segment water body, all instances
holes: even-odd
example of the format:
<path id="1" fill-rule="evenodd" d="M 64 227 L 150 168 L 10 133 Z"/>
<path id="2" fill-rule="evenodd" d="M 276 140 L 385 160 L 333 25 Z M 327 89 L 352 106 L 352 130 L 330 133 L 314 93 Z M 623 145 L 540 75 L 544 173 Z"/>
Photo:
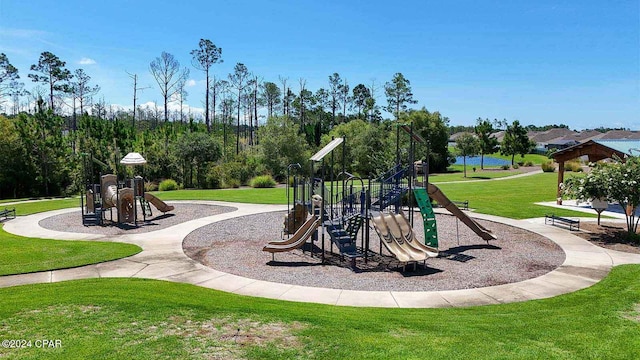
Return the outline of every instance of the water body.
<path id="1" fill-rule="evenodd" d="M 511 165 L 510 161 L 498 158 L 488 156 L 484 156 L 484 166 L 494 166 Z M 466 164 L 469 166 L 480 166 L 481 160 L 481 156 L 475 157 L 466 157 Z M 456 159 L 455 165 L 464 165 L 463 158 L 462 156 L 457 156 Z"/>

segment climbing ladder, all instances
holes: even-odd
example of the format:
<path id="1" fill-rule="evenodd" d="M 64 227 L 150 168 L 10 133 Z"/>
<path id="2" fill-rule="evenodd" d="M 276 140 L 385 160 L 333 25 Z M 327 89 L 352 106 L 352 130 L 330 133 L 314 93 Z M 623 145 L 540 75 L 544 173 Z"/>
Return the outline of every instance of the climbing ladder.
<path id="1" fill-rule="evenodd" d="M 430 199 L 427 192 L 425 188 L 417 188 L 413 189 L 414 195 L 420 210 L 422 216 L 424 228 L 425 244 L 432 247 L 437 248 L 438 246 L 438 241 L 437 228 L 436 223 L 435 214 L 431 205 Z"/>

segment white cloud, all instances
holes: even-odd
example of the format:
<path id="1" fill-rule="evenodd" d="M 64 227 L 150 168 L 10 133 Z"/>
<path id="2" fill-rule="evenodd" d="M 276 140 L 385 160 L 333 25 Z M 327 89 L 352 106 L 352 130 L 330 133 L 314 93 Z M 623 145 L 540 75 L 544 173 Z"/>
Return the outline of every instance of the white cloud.
<path id="1" fill-rule="evenodd" d="M 192 79 L 189 79 L 186 84 L 188 87 L 192 87 L 196 85 L 196 81 Z"/>
<path id="2" fill-rule="evenodd" d="M 78 63 L 81 65 L 91 65 L 96 64 L 96 61 L 90 58 L 84 57 L 80 59 Z"/>

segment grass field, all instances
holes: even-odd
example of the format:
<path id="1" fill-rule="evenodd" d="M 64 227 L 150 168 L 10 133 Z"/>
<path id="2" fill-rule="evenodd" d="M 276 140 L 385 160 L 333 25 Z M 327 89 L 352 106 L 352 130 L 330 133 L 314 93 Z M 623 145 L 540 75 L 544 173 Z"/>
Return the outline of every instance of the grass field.
<path id="1" fill-rule="evenodd" d="M 0 227 L 0 271 L 0 275 L 7 275 L 68 268 L 108 261 L 133 255 L 141 251 L 141 248 L 135 245 L 118 243 L 87 241 L 73 241 L 27 238 L 7 233 Z"/>
<path id="2" fill-rule="evenodd" d="M 556 196 L 557 173 L 543 173 L 514 179 L 506 179 L 498 181 L 442 184 L 437 186 L 452 200 L 469 200 L 469 206 L 477 212 L 518 219 L 538 217 L 542 217 L 546 213 L 552 213 L 561 216 L 595 217 L 596 214 L 581 213 L 568 210 L 551 208 L 534 204 L 535 202 L 554 201 Z"/>
<path id="3" fill-rule="evenodd" d="M 25 359 L 39 358 L 68 359 L 101 358 L 105 359 L 246 358 L 283 359 L 342 359 L 347 358 L 390 359 L 432 358 L 443 359 L 583 359 L 635 359 L 640 353 L 640 266 L 618 266 L 601 282 L 585 290 L 545 300 L 458 309 L 380 309 L 337 307 L 245 297 L 184 284 L 138 279 L 93 279 L 13 287 L 0 289 L 0 339 L 23 339 L 34 342 L 27 348 L 0 348 L 0 358 Z M 139 247 L 124 244 L 33 239 L 10 235 L 0 229 L 0 275 L 69 267 L 123 257 L 138 252 Z M 551 210 L 532 203 L 555 199 L 556 174 L 540 174 L 522 178 L 483 182 L 440 184 L 440 188 L 453 200 L 470 200 L 470 205 L 479 212 L 517 218 L 540 216 Z M 201 199 L 261 203 L 286 203 L 285 189 L 207 190 L 189 190 L 155 193 L 164 200 Z M 77 198 L 15 205 L 19 215 L 79 205 Z M 59 340 L 62 347 L 45 349 L 34 346 L 37 339 Z M 553 209 L 559 215 L 585 215 Z"/>
<path id="4" fill-rule="evenodd" d="M 59 339 L 63 347 L 56 349 L 0 349 L 0 355 L 18 359 L 36 358 L 77 359 L 95 358 L 108 359 L 207 359 L 211 358 L 314 359 L 636 359 L 640 348 L 640 281 L 640 266 L 623 266 L 615 269 L 606 279 L 590 288 L 574 293 L 539 301 L 457 309 L 379 309 L 342 307 L 286 302 L 239 296 L 189 285 L 147 280 L 97 279 L 0 289 L 3 305 L 0 309 L 0 339 Z"/>

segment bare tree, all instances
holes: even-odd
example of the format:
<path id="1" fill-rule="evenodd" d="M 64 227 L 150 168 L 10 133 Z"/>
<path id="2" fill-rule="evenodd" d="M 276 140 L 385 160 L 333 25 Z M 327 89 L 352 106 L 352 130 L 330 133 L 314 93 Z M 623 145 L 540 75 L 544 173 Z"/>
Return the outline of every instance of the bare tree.
<path id="1" fill-rule="evenodd" d="M 288 89 L 286 85 L 288 78 L 283 77 L 279 75 L 279 80 L 282 84 L 282 88 L 283 102 L 282 100 L 283 107 L 283 111 L 282 115 L 284 116 L 288 114 L 288 108 L 287 103 L 288 105 L 287 99 L 287 95 Z"/>
<path id="2" fill-rule="evenodd" d="M 209 117 L 209 103 L 210 75 L 210 69 L 213 64 L 222 62 L 221 55 L 222 57 L 222 49 L 213 44 L 209 39 L 200 39 L 199 48 L 191 51 L 191 55 L 193 56 L 193 66 L 198 69 L 205 72 L 206 76 L 205 108 L 205 122 L 209 133 L 211 130 L 211 125 Z"/>
<path id="3" fill-rule="evenodd" d="M 188 70 L 186 69 L 180 70 L 180 64 L 173 55 L 163 51 L 160 57 L 158 57 L 150 63 L 149 69 L 158 84 L 163 99 L 164 109 L 164 122 L 168 122 L 168 106 L 169 100 L 177 91 L 180 80 L 188 76 Z"/>
<path id="4" fill-rule="evenodd" d="M 79 103 L 81 117 L 84 112 L 84 105 L 91 97 L 99 92 L 100 88 L 98 85 L 90 86 L 89 83 L 91 77 L 85 73 L 83 69 L 77 69 L 75 72 L 75 81 L 70 82 L 70 88 L 73 99 L 73 112 L 72 117 L 73 119 L 72 130 L 77 130 L 76 109 L 76 99 Z"/>
<path id="5" fill-rule="evenodd" d="M 176 97 L 177 95 L 180 106 L 179 115 L 180 123 L 184 123 L 184 115 L 183 111 L 184 107 L 184 103 L 187 99 L 188 93 L 186 90 L 186 86 L 189 75 L 189 68 L 184 69 L 185 73 L 184 76 L 180 78 L 177 84 Z"/>

